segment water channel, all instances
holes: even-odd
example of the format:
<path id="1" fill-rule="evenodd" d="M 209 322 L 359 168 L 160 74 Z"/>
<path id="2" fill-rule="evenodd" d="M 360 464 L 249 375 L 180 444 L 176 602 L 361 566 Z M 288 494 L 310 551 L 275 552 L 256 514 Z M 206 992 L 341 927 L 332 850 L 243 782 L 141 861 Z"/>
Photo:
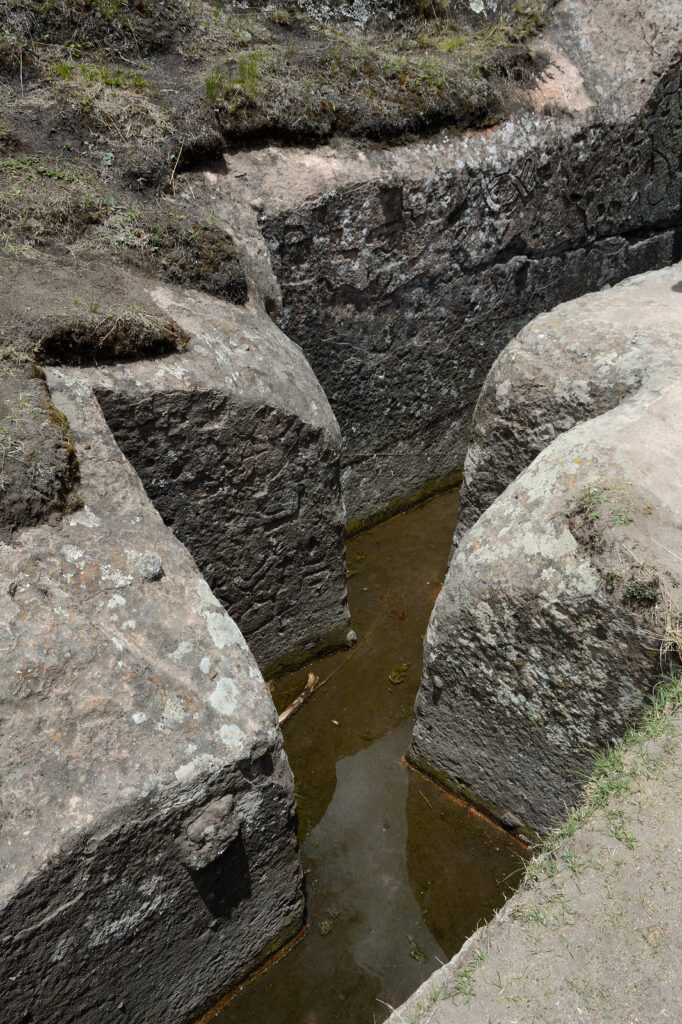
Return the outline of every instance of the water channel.
<path id="1" fill-rule="evenodd" d="M 327 681 L 284 727 L 284 740 L 296 783 L 302 863 L 305 873 L 309 930 L 290 952 L 236 991 L 227 1003 L 204 1018 L 212 1024 L 377 1024 L 443 962 L 450 958 L 477 926 L 499 908 L 518 880 L 525 850 L 517 841 L 407 766 L 402 758 L 409 744 L 413 705 L 420 679 L 423 635 L 444 576 L 457 513 L 458 494 L 450 491 L 349 541 L 347 552 L 349 599 L 357 647 L 318 661 L 277 681 L 272 694 L 280 712 L 298 695 L 311 671 Z"/>

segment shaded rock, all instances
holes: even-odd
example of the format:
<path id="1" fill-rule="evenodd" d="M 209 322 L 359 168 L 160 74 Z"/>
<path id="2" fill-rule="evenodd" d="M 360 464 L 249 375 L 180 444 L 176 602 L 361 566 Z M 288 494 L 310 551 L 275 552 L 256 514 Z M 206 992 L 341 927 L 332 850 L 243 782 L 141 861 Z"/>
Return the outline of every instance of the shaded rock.
<path id="1" fill-rule="evenodd" d="M 577 797 L 595 751 L 623 733 L 638 717 L 643 699 L 660 671 L 659 651 L 673 650 L 679 637 L 681 572 L 678 554 L 682 517 L 682 359 L 682 298 L 679 268 L 672 268 L 562 306 L 528 327 L 504 357 L 511 376 L 498 385 L 499 405 L 511 423 L 517 398 L 520 420 L 534 403 L 561 430 L 562 416 L 576 417 L 612 408 L 567 430 L 552 441 L 495 501 L 461 540 L 429 625 L 410 756 L 419 766 L 501 817 L 506 811 L 539 832 L 555 824 Z M 594 404 L 575 402 L 574 394 L 594 396 Z"/>
<path id="2" fill-rule="evenodd" d="M 266 667 L 291 654 L 345 643 L 349 618 L 346 600 L 344 511 L 339 483 L 339 429 L 324 395 L 300 349 L 288 340 L 265 315 L 229 306 L 207 296 L 160 287 L 151 289 L 151 297 L 191 338 L 187 350 L 163 359 L 79 370 L 79 378 L 93 389 L 117 442 L 138 473 L 152 501 L 174 533 L 187 546 L 212 589 L 238 623 L 260 665 Z"/>
<path id="3" fill-rule="evenodd" d="M 74 489 L 78 479 L 78 461 L 71 440 L 67 421 L 52 404 L 49 389 L 36 368 L 9 360 L 0 364 L 0 542 L 8 540 L 13 530 L 37 524 L 65 510 L 70 505 L 77 506 L 79 499 Z"/>
<path id="4" fill-rule="evenodd" d="M 269 692 L 239 630 L 210 591 L 189 554 L 164 525 L 111 436 L 89 387 L 61 371 L 49 370 L 53 399 L 68 418 L 80 459 L 82 508 L 54 523 L 14 532 L 10 543 L 0 545 L 0 712 L 2 720 L 2 829 L 0 837 L 0 987 L 6 1020 L 34 1019 L 42 1024 L 100 1024 L 121 1019 L 121 1009 L 150 1024 L 185 1019 L 219 991 L 232 985 L 300 928 L 303 913 L 302 878 L 297 854 L 293 784 Z"/>
<path id="5" fill-rule="evenodd" d="M 343 436 L 343 482 L 348 518 L 353 523 L 400 506 L 426 488 L 451 480 L 462 468 L 474 405 L 486 372 L 505 344 L 537 313 L 564 300 L 670 261 L 675 249 L 674 225 L 679 221 L 680 13 L 664 0 L 651 0 L 642 6 L 611 0 L 601 5 L 561 2 L 536 50 L 550 61 L 543 82 L 523 100 L 537 112 L 522 114 L 496 129 L 382 149 L 339 142 L 313 150 L 271 147 L 228 156 L 231 188 L 246 203 L 260 197 L 265 205 L 259 218 L 282 294 L 282 329 L 303 348 L 337 415 Z M 631 42 L 651 31 L 656 33 L 657 51 Z M 609 37 L 609 53 L 603 51 L 605 31 Z"/>

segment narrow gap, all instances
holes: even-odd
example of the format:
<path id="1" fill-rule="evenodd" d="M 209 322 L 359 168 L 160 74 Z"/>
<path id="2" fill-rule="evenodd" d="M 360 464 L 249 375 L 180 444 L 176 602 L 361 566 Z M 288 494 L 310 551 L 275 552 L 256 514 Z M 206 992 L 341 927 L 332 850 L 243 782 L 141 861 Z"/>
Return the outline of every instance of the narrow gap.
<path id="1" fill-rule="evenodd" d="M 432 607 L 444 579 L 457 512 L 458 492 L 453 490 L 405 512 L 350 540 L 347 549 L 348 580 L 352 625 L 358 635 L 358 647 L 313 662 L 273 683 L 273 697 L 280 712 L 299 694 L 311 672 L 328 680 L 284 726 L 284 740 L 296 783 L 301 851 L 306 887 L 309 930 L 289 952 L 236 991 L 229 1001 L 203 1020 L 217 1024 L 336 1024 L 341 1020 L 359 1024 L 383 1021 L 421 982 L 459 949 L 465 939 L 498 909 L 519 882 L 526 849 L 508 833 L 468 809 L 427 778 L 407 767 L 403 756 L 409 744 L 414 700 L 420 682 L 423 640 Z"/>

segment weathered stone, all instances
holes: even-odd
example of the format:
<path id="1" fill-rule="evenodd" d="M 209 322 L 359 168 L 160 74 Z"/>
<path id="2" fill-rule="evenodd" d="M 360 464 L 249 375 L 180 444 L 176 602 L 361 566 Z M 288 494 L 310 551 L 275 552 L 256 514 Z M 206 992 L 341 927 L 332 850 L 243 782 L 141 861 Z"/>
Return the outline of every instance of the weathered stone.
<path id="1" fill-rule="evenodd" d="M 0 369 L 0 541 L 9 539 L 13 530 L 35 524 L 62 513 L 70 504 L 77 504 L 78 499 L 74 491 L 78 478 L 77 458 L 69 437 L 67 425 L 50 401 L 49 391 L 36 368 L 26 364 L 13 363 Z"/>
<path id="2" fill-rule="evenodd" d="M 530 325 L 514 342 L 494 370 L 484 403 L 492 429 L 491 449 L 503 421 L 530 425 L 529 442 L 517 445 L 521 466 L 539 445 L 582 416 L 593 416 L 552 440 L 460 540 L 429 626 L 410 757 L 421 767 L 502 817 L 509 812 L 534 829 L 547 830 L 575 800 L 595 750 L 619 736 L 637 719 L 643 698 L 657 677 L 660 641 L 679 628 L 681 571 L 678 554 L 682 517 L 682 272 L 677 266 L 564 305 Z M 508 473 L 511 449 L 501 449 L 501 472 Z M 490 457 L 480 491 L 489 494 Z M 538 420 L 528 421 L 531 406 L 538 409 Z M 496 415 L 488 407 L 497 400 Z"/>
<path id="3" fill-rule="evenodd" d="M 0 544 L 0 709 L 2 720 L 2 831 L 0 841 L 0 985 L 3 1021 L 35 1020 L 43 1024 L 106 1024 L 126 1018 L 158 1024 L 182 1020 L 241 977 L 300 928 L 303 911 L 302 878 L 297 854 L 293 784 L 270 694 L 241 634 L 201 577 L 189 554 L 164 525 L 110 434 L 88 385 L 60 370 L 48 371 L 57 408 L 68 417 L 80 458 L 82 509 L 55 522 L 15 532 L 9 544 Z"/>
<path id="4" fill-rule="evenodd" d="M 490 131 L 441 136 L 430 141 L 379 150 L 343 142 L 312 150 L 273 147 L 228 155 L 230 189 L 244 205 L 257 197 L 264 202 L 259 219 L 282 291 L 282 329 L 304 349 L 338 417 L 343 437 L 343 487 L 351 523 L 404 503 L 427 486 L 451 479 L 462 468 L 473 408 L 485 374 L 502 348 L 532 316 L 556 303 L 670 261 L 676 251 L 674 228 L 680 209 L 680 11 L 665 0 L 636 5 L 616 0 L 597 5 L 563 0 L 536 48 L 551 60 L 543 83 L 519 101 L 534 109 Z M 656 34 L 656 50 L 631 40 Z"/>
<path id="5" fill-rule="evenodd" d="M 582 421 L 608 411 L 643 386 L 644 381 L 664 363 L 668 363 L 679 343 L 678 322 L 682 310 L 674 289 L 682 286 L 682 271 L 679 267 L 636 277 L 597 298 L 592 294 L 557 308 L 536 318 L 505 348 L 491 368 L 477 402 L 466 459 L 455 539 L 456 543 L 526 466 L 558 435 Z"/>
<path id="6" fill-rule="evenodd" d="M 189 549 L 210 586 L 239 625 L 260 665 L 266 667 L 291 653 L 344 644 L 348 627 L 345 573 L 345 522 L 339 475 L 340 434 L 330 407 L 302 352 L 263 313 L 231 306 L 199 293 L 152 287 L 151 298 L 190 334 L 188 349 L 161 360 L 130 363 L 78 371 L 80 379 L 93 388 L 112 432 L 165 521 Z"/>

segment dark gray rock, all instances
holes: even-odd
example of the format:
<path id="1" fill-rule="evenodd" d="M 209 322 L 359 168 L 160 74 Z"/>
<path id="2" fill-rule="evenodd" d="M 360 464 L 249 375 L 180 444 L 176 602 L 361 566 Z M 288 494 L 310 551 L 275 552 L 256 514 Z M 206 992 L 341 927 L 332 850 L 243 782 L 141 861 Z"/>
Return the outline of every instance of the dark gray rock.
<path id="1" fill-rule="evenodd" d="M 186 351 L 160 360 L 78 371 L 95 393 L 117 442 L 138 473 L 152 501 L 174 533 L 189 549 L 211 588 L 237 622 L 260 665 L 265 669 L 289 654 L 344 644 L 348 627 L 345 573 L 345 518 L 339 478 L 340 433 L 328 403 L 303 354 L 263 313 L 231 306 L 198 293 L 158 288 L 152 298 L 192 336 Z"/>
<path id="2" fill-rule="evenodd" d="M 50 370 L 53 401 L 68 418 L 80 459 L 82 508 L 54 523 L 16 531 L 8 544 L 0 544 L 0 705 L 2 758 L 0 860 L 0 1018 L 10 1024 L 26 1019 L 48 1024 L 107 1024 L 127 1018 L 157 1024 L 184 1020 L 222 990 L 232 986 L 300 928 L 303 914 L 302 876 L 297 851 L 293 784 L 270 694 L 242 636 L 198 572 L 190 555 L 164 525 L 111 435 L 88 385 L 76 375 Z"/>
<path id="3" fill-rule="evenodd" d="M 462 470 L 474 404 L 487 370 L 506 343 L 538 312 L 578 295 L 670 261 L 677 247 L 674 230 L 680 215 L 680 8 L 664 0 L 637 5 L 615 0 L 598 5 L 563 1 L 536 49 L 551 60 L 544 80 L 525 102 L 536 108 L 490 131 L 453 136 L 382 150 L 339 143 L 313 151 L 273 147 L 228 158 L 234 189 L 265 203 L 260 218 L 282 294 L 282 329 L 303 348 L 336 413 L 343 436 L 343 485 L 349 521 L 359 521 L 406 501 L 432 485 L 446 481 Z M 656 48 L 631 42 L 655 32 Z"/>
<path id="4" fill-rule="evenodd" d="M 491 496 L 496 465 L 503 476 L 511 471 L 514 449 L 521 468 L 539 447 L 547 445 L 461 538 L 429 625 L 410 756 L 420 767 L 497 815 L 512 814 L 529 827 L 542 832 L 558 822 L 577 798 L 595 752 L 636 722 L 643 701 L 682 636 L 679 542 L 682 526 L 682 270 L 675 266 L 561 306 L 530 324 L 511 344 L 493 370 L 484 405 L 491 436 L 476 438 L 482 469 L 470 477 L 469 490 L 484 502 Z M 496 444 L 507 423 L 517 447 Z"/>

